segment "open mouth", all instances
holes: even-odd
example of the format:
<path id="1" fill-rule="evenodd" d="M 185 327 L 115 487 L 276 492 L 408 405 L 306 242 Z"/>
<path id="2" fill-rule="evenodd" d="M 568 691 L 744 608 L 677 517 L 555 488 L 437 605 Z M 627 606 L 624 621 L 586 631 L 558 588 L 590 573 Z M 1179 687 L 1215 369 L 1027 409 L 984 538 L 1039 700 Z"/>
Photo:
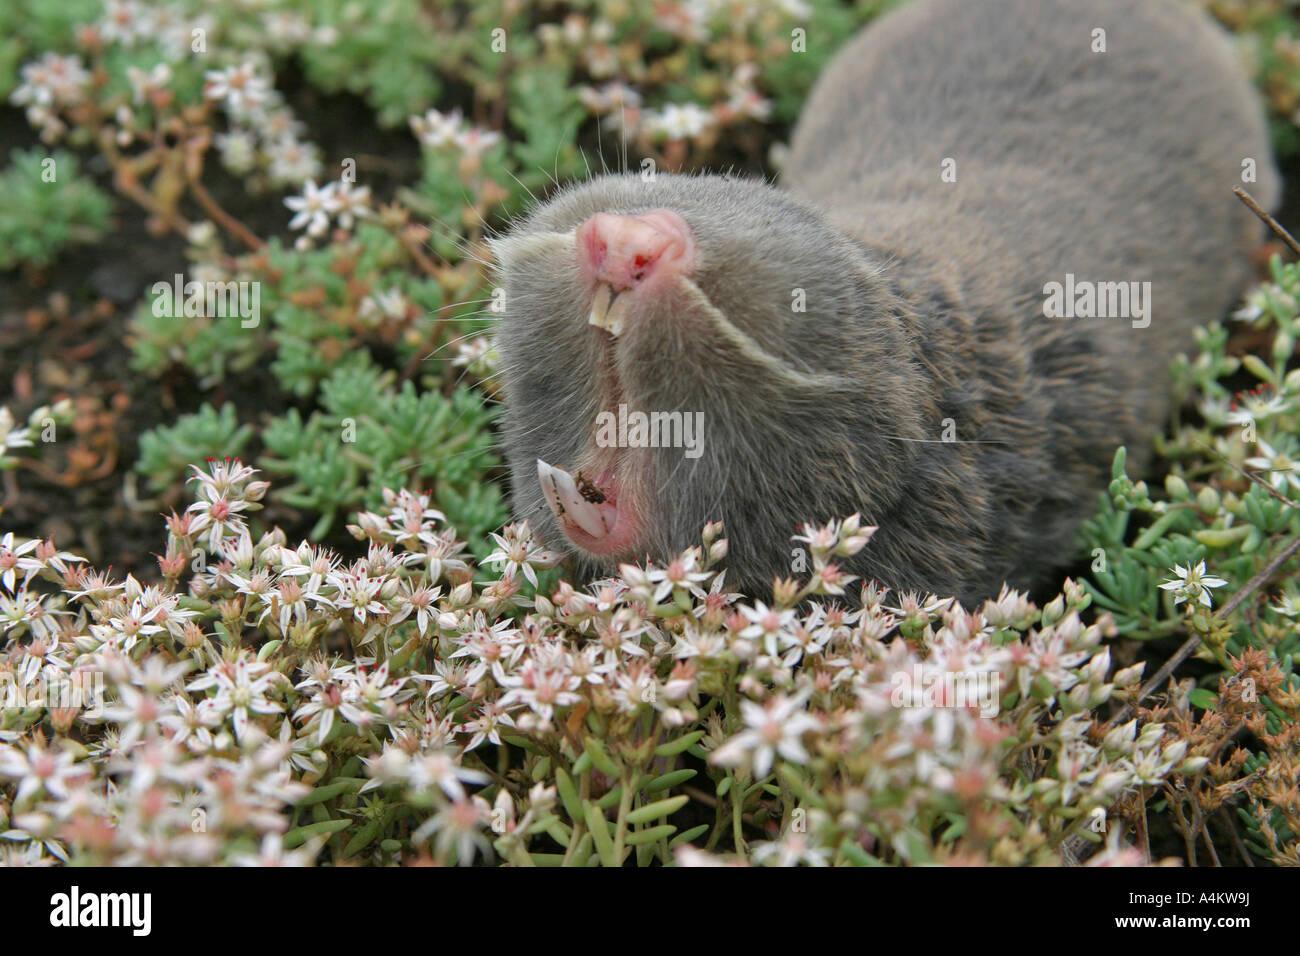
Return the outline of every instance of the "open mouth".
<path id="1" fill-rule="evenodd" d="M 634 536 L 627 498 L 618 474 L 626 464 L 626 450 L 619 448 L 591 448 L 582 456 L 586 467 L 558 467 L 538 458 L 537 463 L 538 481 L 544 497 L 560 528 L 572 544 L 591 554 L 607 557 L 630 551 Z M 636 298 L 636 290 L 615 291 L 604 282 L 596 284 L 589 312 L 588 324 L 604 331 L 595 333 L 604 341 L 604 354 L 596 384 L 603 407 L 615 407 L 623 400 L 621 384 L 614 368 L 613 342 L 623 330 Z"/>
<path id="2" fill-rule="evenodd" d="M 538 480 L 545 499 L 563 532 L 575 545 L 593 554 L 608 556 L 628 551 L 632 546 L 635 535 L 631 509 L 620 507 L 617 480 L 611 468 L 594 477 L 590 477 L 580 470 L 573 474 L 568 471 L 537 459 Z"/>
<path id="3" fill-rule="evenodd" d="M 615 341 L 635 322 L 643 322 L 654 312 L 653 305 L 668 290 L 689 277 L 696 267 L 696 246 L 692 231 L 680 214 L 668 209 L 654 209 L 638 214 L 596 213 L 574 229 L 577 266 L 591 293 L 587 324 L 600 330 L 604 346 L 596 383 L 602 408 L 617 408 L 624 400 L 616 362 Z M 571 471 L 537 459 L 537 476 L 544 497 L 564 535 L 581 550 L 606 558 L 635 551 L 639 523 L 635 503 L 641 495 L 625 481 L 633 467 L 625 448 L 608 449 L 602 446 L 582 456 L 584 466 Z"/>

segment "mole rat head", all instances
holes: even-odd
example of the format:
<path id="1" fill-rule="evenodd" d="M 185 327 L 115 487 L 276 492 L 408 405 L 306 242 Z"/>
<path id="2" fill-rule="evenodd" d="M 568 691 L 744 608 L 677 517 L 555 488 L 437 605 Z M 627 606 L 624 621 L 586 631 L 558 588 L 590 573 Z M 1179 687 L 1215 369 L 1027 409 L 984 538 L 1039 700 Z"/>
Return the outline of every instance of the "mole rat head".
<path id="1" fill-rule="evenodd" d="M 648 181 L 637 175 L 603 177 L 569 188 L 536 209 L 493 246 L 506 303 L 497 338 L 506 403 L 504 429 L 517 517 L 527 519 L 549 545 L 577 557 L 586 574 L 612 572 L 620 561 L 663 560 L 698 542 L 704 523 L 724 519 L 731 543 L 732 579 L 762 585 L 790 571 L 790 538 L 802 522 L 847 515 L 862 505 L 845 481 L 821 483 L 817 476 L 817 455 L 835 455 L 834 470 L 843 475 L 853 439 L 849 409 L 827 410 L 838 401 L 861 402 L 847 377 L 862 356 L 859 315 L 873 297 L 862 250 L 828 226 L 817 212 L 761 182 L 661 174 Z"/>

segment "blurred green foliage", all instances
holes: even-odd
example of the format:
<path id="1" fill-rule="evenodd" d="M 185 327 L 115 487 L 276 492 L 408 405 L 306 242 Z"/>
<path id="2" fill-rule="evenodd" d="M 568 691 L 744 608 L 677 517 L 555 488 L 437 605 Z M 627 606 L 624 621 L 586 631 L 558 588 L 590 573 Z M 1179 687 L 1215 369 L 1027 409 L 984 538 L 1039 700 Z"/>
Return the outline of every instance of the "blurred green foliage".
<path id="1" fill-rule="evenodd" d="M 108 225 L 111 204 L 109 198 L 91 179 L 80 174 L 76 158 L 64 151 L 46 154 L 38 150 L 14 151 L 9 167 L 0 174 L 0 263 L 0 269 L 12 269 L 21 265 L 34 268 L 47 267 L 67 246 L 93 244 L 102 238 Z"/>

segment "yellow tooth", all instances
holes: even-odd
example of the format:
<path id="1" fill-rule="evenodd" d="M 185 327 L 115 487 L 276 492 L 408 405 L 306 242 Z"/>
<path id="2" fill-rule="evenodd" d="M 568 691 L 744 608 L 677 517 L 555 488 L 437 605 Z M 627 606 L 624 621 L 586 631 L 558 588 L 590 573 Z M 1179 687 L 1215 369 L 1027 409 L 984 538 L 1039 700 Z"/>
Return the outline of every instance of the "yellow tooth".
<path id="1" fill-rule="evenodd" d="M 625 294 L 617 295 L 608 308 L 605 315 L 605 328 L 614 336 L 620 335 L 624 328 L 625 319 L 630 309 L 630 296 Z"/>
<path id="2" fill-rule="evenodd" d="M 612 293 L 608 284 L 602 283 L 597 288 L 592 303 L 588 321 L 590 325 L 602 328 L 607 328 L 606 320 L 612 297 Z"/>

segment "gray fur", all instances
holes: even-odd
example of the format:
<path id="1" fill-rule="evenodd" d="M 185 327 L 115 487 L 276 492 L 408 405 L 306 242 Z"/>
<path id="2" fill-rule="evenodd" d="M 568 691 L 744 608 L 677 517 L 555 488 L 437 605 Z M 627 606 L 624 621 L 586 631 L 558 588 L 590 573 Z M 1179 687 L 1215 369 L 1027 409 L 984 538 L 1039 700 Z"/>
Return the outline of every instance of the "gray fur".
<path id="1" fill-rule="evenodd" d="M 1259 225 L 1231 194 L 1247 157 L 1257 162 L 1256 198 L 1272 209 L 1280 191 L 1260 107 L 1227 37 L 1197 12 L 1168 0 L 920 0 L 870 26 L 832 61 L 806 106 L 783 178 L 784 189 L 718 176 L 605 176 L 564 189 L 496 244 L 508 304 L 499 333 L 507 410 L 504 425 L 517 517 L 530 520 L 551 546 L 571 549 L 544 502 L 534 474 L 537 457 L 571 470 L 596 467 L 592 438 L 597 413 L 624 401 L 631 409 L 706 413 L 703 456 L 689 461 L 679 449 L 628 449 L 618 467 L 630 500 L 645 502 L 644 538 L 627 558 L 665 558 L 696 542 L 706 520 L 726 521 L 732 583 L 760 591 L 791 571 L 796 526 L 860 512 L 881 530 L 848 570 L 895 587 L 981 597 L 1002 585 L 1041 585 L 1069 555 L 1076 526 L 1094 508 L 1116 446 L 1126 444 L 1139 467 L 1168 409 L 1167 367 L 1194 327 L 1222 316 L 1242 291 Z M 590 301 L 576 270 L 573 229 L 595 211 L 633 213 L 659 207 L 676 209 L 697 235 L 699 270 L 616 340 L 585 322 Z M 1153 321 L 1143 330 L 1122 319 L 1051 319 L 1043 316 L 1044 286 L 1070 273 L 1087 280 L 1152 282 Z M 601 574 L 614 565 L 575 555 L 582 571 Z M 1107 53 L 1092 52 L 1093 29 L 1106 29 Z M 807 312 L 791 311 L 793 289 L 806 290 Z M 956 183 L 940 179 L 943 159 L 956 160 Z M 942 442 L 947 418 L 960 441 Z"/>

